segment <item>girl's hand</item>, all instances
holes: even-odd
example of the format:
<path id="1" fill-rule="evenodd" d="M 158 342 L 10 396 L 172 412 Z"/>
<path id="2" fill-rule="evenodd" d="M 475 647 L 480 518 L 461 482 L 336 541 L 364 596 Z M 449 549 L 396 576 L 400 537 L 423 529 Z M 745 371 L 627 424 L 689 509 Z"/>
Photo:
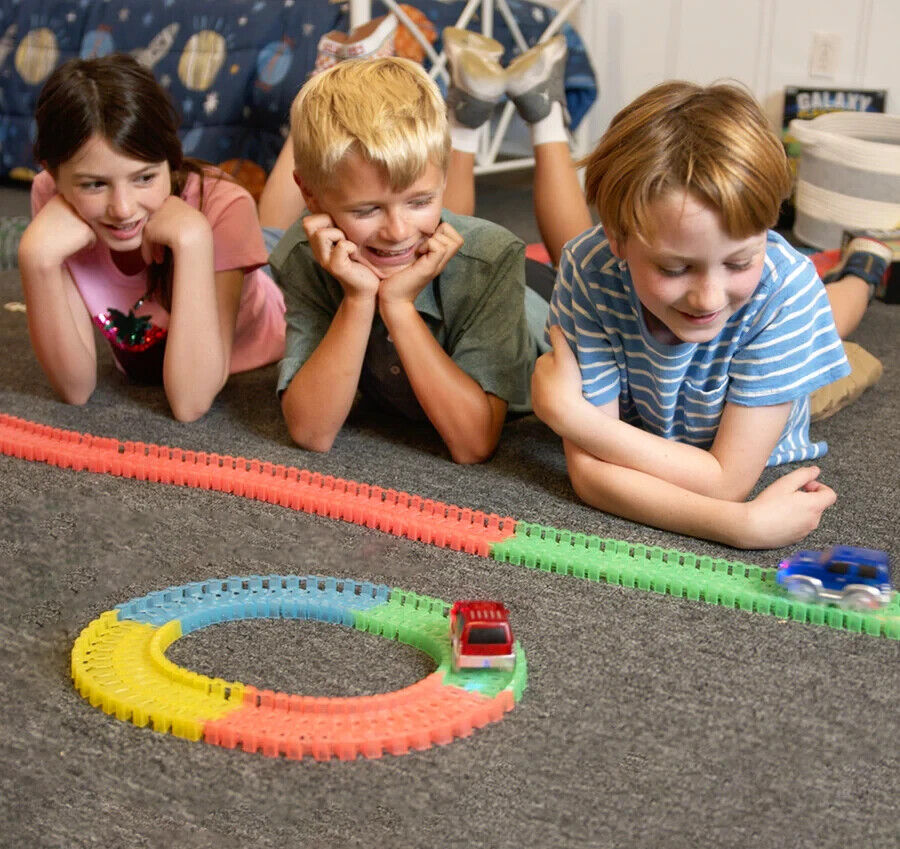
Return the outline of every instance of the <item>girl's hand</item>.
<path id="1" fill-rule="evenodd" d="M 532 404 L 535 414 L 558 434 L 568 417 L 568 411 L 583 402 L 581 372 L 575 355 L 568 343 L 562 330 L 557 324 L 550 328 L 550 341 L 553 349 L 537 358 L 532 378 Z"/>
<path id="2" fill-rule="evenodd" d="M 22 249 L 29 254 L 35 254 L 32 258 L 46 266 L 61 266 L 64 261 L 84 248 L 93 245 L 97 239 L 97 235 L 61 195 L 55 195 L 38 213 L 30 223 L 22 242 Z"/>
<path id="3" fill-rule="evenodd" d="M 315 258 L 319 265 L 337 279 L 342 286 L 345 296 L 350 297 L 354 296 L 375 297 L 380 281 L 376 274 L 368 267 L 355 259 L 356 245 L 347 239 L 342 231 L 335 226 L 331 217 L 326 214 L 311 214 L 303 219 L 303 226 L 308 238 Z"/>
<path id="4" fill-rule="evenodd" d="M 188 248 L 199 239 L 207 238 L 212 241 L 212 230 L 204 214 L 188 204 L 176 195 L 170 195 L 149 217 L 144 227 L 142 238 L 141 253 L 144 260 L 148 265 L 162 261 L 166 246 L 176 253 L 183 248 Z"/>
<path id="5" fill-rule="evenodd" d="M 818 527 L 823 512 L 836 502 L 836 492 L 818 480 L 820 468 L 812 466 L 798 469 L 783 476 L 771 484 L 746 505 L 748 513 L 744 528 L 738 530 L 739 547 L 765 549 L 780 547 L 798 542 Z"/>
<path id="6" fill-rule="evenodd" d="M 462 245 L 464 240 L 456 230 L 447 222 L 441 222 L 432 236 L 427 239 L 420 249 L 420 253 L 415 262 L 381 281 L 378 291 L 380 305 L 384 306 L 393 303 L 412 303 L 429 282 L 438 276 Z"/>

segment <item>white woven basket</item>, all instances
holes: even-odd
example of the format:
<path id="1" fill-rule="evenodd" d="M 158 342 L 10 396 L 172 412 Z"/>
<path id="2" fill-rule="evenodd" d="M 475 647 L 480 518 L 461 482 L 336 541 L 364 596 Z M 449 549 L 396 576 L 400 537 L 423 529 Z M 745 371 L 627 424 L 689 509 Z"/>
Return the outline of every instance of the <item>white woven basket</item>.
<path id="1" fill-rule="evenodd" d="M 802 145 L 794 200 L 796 211 L 794 235 L 806 244 L 822 249 L 840 248 L 844 230 L 892 230 L 900 228 L 900 116 L 876 113 L 832 112 L 807 120 L 790 121 L 789 132 Z"/>

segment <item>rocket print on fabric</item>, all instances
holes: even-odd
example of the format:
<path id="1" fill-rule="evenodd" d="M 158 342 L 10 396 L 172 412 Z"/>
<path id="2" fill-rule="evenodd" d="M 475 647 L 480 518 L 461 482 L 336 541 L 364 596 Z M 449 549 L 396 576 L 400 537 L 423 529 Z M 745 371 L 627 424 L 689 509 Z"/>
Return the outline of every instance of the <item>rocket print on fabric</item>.
<path id="1" fill-rule="evenodd" d="M 179 23 L 171 23 L 153 37 L 146 48 L 137 48 L 131 51 L 131 55 L 142 65 L 152 69 L 171 49 L 179 29 Z"/>
<path id="2" fill-rule="evenodd" d="M 17 26 L 14 22 L 6 30 L 0 39 L 0 66 L 4 63 L 6 59 L 11 52 L 15 43 L 15 39 L 17 32 Z"/>

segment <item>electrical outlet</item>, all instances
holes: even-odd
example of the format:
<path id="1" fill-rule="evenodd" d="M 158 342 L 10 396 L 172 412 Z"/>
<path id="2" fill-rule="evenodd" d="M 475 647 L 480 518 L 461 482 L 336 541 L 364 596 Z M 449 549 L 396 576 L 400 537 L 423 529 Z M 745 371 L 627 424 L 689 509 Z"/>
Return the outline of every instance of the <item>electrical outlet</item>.
<path id="1" fill-rule="evenodd" d="M 836 32 L 828 32 L 816 31 L 813 32 L 810 56 L 809 72 L 811 77 L 820 77 L 832 79 L 837 75 L 841 38 L 840 34 Z"/>

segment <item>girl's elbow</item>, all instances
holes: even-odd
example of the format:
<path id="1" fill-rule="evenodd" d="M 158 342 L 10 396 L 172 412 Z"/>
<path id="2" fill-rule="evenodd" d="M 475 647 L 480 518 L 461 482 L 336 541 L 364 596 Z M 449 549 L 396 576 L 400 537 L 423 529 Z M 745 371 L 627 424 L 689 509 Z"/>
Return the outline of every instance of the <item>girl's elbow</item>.
<path id="1" fill-rule="evenodd" d="M 212 404 L 203 405 L 175 403 L 170 400 L 170 406 L 173 416 L 177 421 L 185 423 L 191 423 L 200 419 L 209 409 Z"/>
<path id="2" fill-rule="evenodd" d="M 82 406 L 86 405 L 93 393 L 94 385 L 74 390 L 72 389 L 67 389 L 58 393 L 65 403 L 75 406 Z"/>
<path id="3" fill-rule="evenodd" d="M 195 422 L 209 411 L 215 398 L 215 394 L 208 397 L 206 395 L 200 396 L 193 393 L 186 393 L 182 394 L 171 392 L 167 392 L 168 401 L 174 418 L 180 422 L 189 423 Z"/>
<path id="4" fill-rule="evenodd" d="M 54 389 L 63 402 L 75 406 L 84 406 L 90 399 L 96 386 L 96 378 L 72 383 L 65 384 L 54 382 Z"/>

